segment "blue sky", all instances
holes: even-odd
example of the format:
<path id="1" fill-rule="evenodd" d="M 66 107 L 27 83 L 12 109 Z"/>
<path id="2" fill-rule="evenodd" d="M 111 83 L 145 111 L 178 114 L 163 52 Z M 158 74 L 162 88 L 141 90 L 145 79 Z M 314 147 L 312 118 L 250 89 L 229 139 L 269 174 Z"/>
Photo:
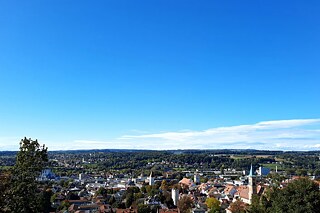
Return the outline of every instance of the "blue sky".
<path id="1" fill-rule="evenodd" d="M 320 1 L 314 1 L 171 1 L 167 0 L 143 1 L 12 1 L 0 2 L 0 150 L 17 150 L 19 139 L 25 136 L 38 139 L 52 149 L 99 148 L 136 148 L 159 149 L 184 148 L 245 148 L 303 150 L 320 148 L 320 97 L 320 38 Z M 267 121 L 272 123 L 266 134 L 261 134 L 260 125 Z M 269 135 L 277 135 L 276 140 Z M 240 139 L 239 135 L 247 136 Z M 228 128 L 227 135 L 224 128 Z"/>

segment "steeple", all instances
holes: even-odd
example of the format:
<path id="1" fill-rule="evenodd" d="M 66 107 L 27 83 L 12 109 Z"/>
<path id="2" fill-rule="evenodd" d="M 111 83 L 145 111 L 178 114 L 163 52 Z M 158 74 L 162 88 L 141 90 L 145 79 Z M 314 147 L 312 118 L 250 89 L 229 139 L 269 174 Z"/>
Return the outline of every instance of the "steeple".
<path id="1" fill-rule="evenodd" d="M 154 178 L 155 176 L 153 171 L 151 171 L 150 175 L 148 179 L 149 179 L 149 185 L 154 185 L 155 179 Z"/>
<path id="2" fill-rule="evenodd" d="M 252 164 L 251 165 L 250 171 L 249 174 L 248 179 L 249 195 L 248 193 L 249 197 L 249 204 L 251 204 L 252 200 L 252 195 L 257 193 L 256 182 L 256 178 L 254 174 Z"/>
<path id="3" fill-rule="evenodd" d="M 250 173 L 249 171 L 249 177 L 253 177 L 254 176 L 253 172 L 253 168 L 251 163 Z"/>

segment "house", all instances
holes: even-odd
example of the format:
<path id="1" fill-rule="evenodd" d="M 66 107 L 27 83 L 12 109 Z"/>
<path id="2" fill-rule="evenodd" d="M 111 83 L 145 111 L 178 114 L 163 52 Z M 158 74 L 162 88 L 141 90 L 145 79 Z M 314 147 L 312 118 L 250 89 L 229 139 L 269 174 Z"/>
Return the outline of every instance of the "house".
<path id="1" fill-rule="evenodd" d="M 195 186 L 195 185 L 192 180 L 187 178 L 183 178 L 183 179 L 179 181 L 180 185 L 185 188 L 191 188 L 189 187 Z"/>
<path id="2" fill-rule="evenodd" d="M 234 195 L 234 199 L 237 200 L 235 199 L 239 199 L 245 203 L 249 204 L 250 202 L 249 191 L 249 187 L 247 186 L 243 186 L 245 185 L 237 187 L 237 191 Z"/>
<path id="3" fill-rule="evenodd" d="M 225 189 L 223 191 L 224 194 L 227 195 L 231 195 L 233 198 L 234 195 L 237 191 L 236 187 L 234 185 L 230 184 L 229 184 L 227 185 L 226 185 Z"/>

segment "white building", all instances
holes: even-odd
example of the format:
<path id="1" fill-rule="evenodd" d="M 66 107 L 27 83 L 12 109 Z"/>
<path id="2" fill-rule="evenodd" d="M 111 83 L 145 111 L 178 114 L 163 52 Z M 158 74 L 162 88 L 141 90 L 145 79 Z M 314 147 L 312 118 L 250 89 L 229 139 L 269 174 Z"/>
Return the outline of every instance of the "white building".
<path id="1" fill-rule="evenodd" d="M 195 173 L 194 176 L 194 183 L 196 184 L 200 184 L 200 175 L 197 173 Z"/>
<path id="2" fill-rule="evenodd" d="M 179 190 L 174 188 L 172 188 L 172 199 L 175 206 L 177 206 L 179 198 Z"/>
<path id="3" fill-rule="evenodd" d="M 151 171 L 150 175 L 148 179 L 149 179 L 149 185 L 152 185 L 150 186 L 154 185 L 155 182 L 154 175 L 153 171 Z"/>

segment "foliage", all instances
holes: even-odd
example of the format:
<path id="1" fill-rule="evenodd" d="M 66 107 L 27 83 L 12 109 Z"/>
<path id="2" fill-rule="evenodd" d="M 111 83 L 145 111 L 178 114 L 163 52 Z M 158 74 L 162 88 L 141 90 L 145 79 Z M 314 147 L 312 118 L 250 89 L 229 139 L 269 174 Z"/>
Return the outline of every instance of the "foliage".
<path id="1" fill-rule="evenodd" d="M 108 202 L 110 205 L 113 205 L 116 201 L 115 197 L 113 196 L 111 196 Z"/>
<path id="2" fill-rule="evenodd" d="M 180 212 L 184 212 L 186 213 L 191 212 L 191 209 L 193 205 L 193 201 L 189 196 L 185 195 L 183 196 L 182 196 L 178 202 L 178 205 L 177 205 L 180 211 Z"/>
<path id="3" fill-rule="evenodd" d="M 320 195 L 319 186 L 313 181 L 306 178 L 301 178 L 292 182 L 288 186 L 281 190 L 277 190 L 273 193 L 271 203 L 272 201 L 272 207 L 270 208 L 272 212 L 283 212 L 294 213 L 292 212 L 298 213 L 315 212 L 319 212 L 320 206 Z"/>
<path id="4" fill-rule="evenodd" d="M 67 200 L 79 200 L 80 198 L 78 195 L 78 194 L 71 192 L 69 192 L 66 197 Z"/>
<path id="5" fill-rule="evenodd" d="M 43 189 L 45 190 L 41 191 L 39 198 L 40 196 L 40 206 L 41 212 L 48 213 L 52 211 L 51 202 L 51 198 L 53 195 L 53 191 L 52 193 L 51 189 Z"/>
<path id="6" fill-rule="evenodd" d="M 247 209 L 247 205 L 243 202 L 239 200 L 236 201 L 230 204 L 230 208 L 229 206 L 231 212 L 234 213 L 245 213 Z"/>
<path id="7" fill-rule="evenodd" d="M 311 180 L 307 178 L 300 178 L 288 184 L 285 188 L 281 189 L 274 187 L 272 189 L 268 190 L 266 194 L 260 197 L 253 197 L 253 201 L 250 207 L 250 212 L 255 213 L 315 213 L 319 212 L 320 206 L 320 193 L 318 184 Z"/>
<path id="8" fill-rule="evenodd" d="M 164 190 L 168 190 L 168 184 L 166 180 L 163 180 L 161 184 L 160 189 L 164 191 Z"/>
<path id="9" fill-rule="evenodd" d="M 70 207 L 70 203 L 67 201 L 62 201 L 60 205 L 57 210 L 66 210 Z"/>
<path id="10" fill-rule="evenodd" d="M 207 198 L 205 202 L 207 206 L 211 211 L 212 209 L 212 212 L 220 211 L 220 203 L 217 199 L 213 197 L 208 197 L 210 198 Z"/>
<path id="11" fill-rule="evenodd" d="M 150 207 L 147 205 L 143 204 L 139 204 L 138 207 L 138 213 L 150 213 L 152 211 Z"/>
<path id="12" fill-rule="evenodd" d="M 10 212 L 40 212 L 44 209 L 43 205 L 46 205 L 41 198 L 41 192 L 38 188 L 38 184 L 36 180 L 48 160 L 47 149 L 44 145 L 41 147 L 37 140 L 33 141 L 34 140 L 23 138 L 20 143 L 20 150 L 17 155 L 15 164 L 11 172 L 10 187 L 6 192 L 6 199 L 4 203 L 6 210 Z"/>
<path id="13" fill-rule="evenodd" d="M 101 187 L 96 191 L 95 196 L 96 197 L 100 195 L 104 197 L 106 197 L 108 192 L 106 188 L 102 187 Z"/>
<path id="14" fill-rule="evenodd" d="M 126 208 L 129 208 L 132 204 L 134 200 L 134 196 L 133 193 L 127 193 L 126 197 L 126 201 L 125 204 Z"/>
<path id="15" fill-rule="evenodd" d="M 160 198 L 161 202 L 165 204 L 166 205 L 168 206 L 166 207 L 172 208 L 174 205 L 173 200 L 171 196 L 171 195 L 172 194 L 167 191 L 162 191 L 161 195 L 160 193 Z"/>

